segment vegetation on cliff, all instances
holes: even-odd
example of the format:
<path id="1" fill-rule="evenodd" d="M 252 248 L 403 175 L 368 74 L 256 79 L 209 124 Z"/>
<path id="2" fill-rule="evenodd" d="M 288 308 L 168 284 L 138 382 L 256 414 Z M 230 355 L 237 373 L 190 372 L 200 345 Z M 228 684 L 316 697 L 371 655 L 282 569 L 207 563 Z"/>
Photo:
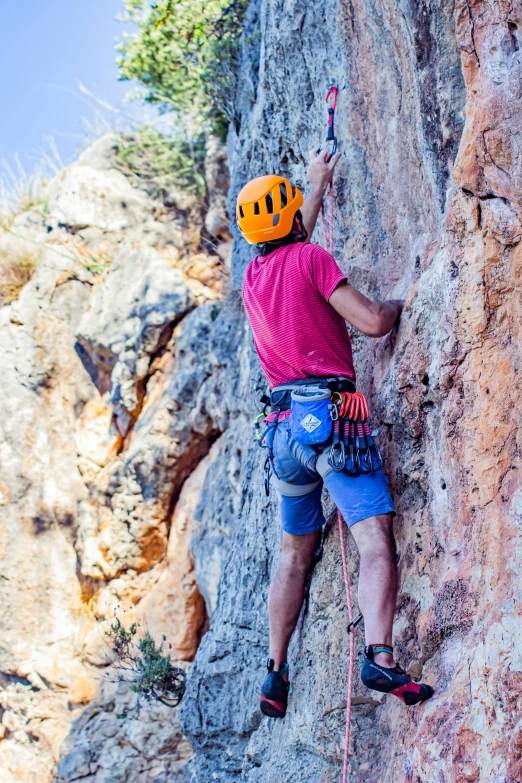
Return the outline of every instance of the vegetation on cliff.
<path id="1" fill-rule="evenodd" d="M 149 703 L 155 699 L 170 707 L 178 705 L 185 691 L 185 671 L 173 665 L 171 659 L 172 644 L 168 644 L 168 650 L 164 648 L 167 643 L 165 635 L 159 645 L 148 632 L 140 633 L 140 624 L 135 622 L 127 628 L 116 615 L 105 633 L 113 655 L 112 664 L 115 682 L 126 682 L 131 684 L 131 690 L 139 697 L 136 704 L 138 712 L 142 701 Z"/>
<path id="2" fill-rule="evenodd" d="M 204 167 L 206 148 L 206 140 L 204 132 L 192 138 L 177 138 L 161 133 L 153 125 L 144 125 L 131 134 L 122 135 L 116 154 L 123 171 L 127 176 L 139 180 L 138 185 L 154 198 L 169 192 L 174 187 L 204 198 L 206 190 Z"/>
<path id="3" fill-rule="evenodd" d="M 159 0 L 151 5 L 145 0 L 125 0 L 125 13 L 121 20 L 136 24 L 137 30 L 132 33 L 124 33 L 117 47 L 119 54 L 118 62 L 122 79 L 133 80 L 142 86 L 135 95 L 148 102 L 157 105 L 164 111 L 174 111 L 191 136 L 206 124 L 223 139 L 226 134 L 229 121 L 236 122 L 235 96 L 238 76 L 240 38 L 244 17 L 248 4 L 247 0 L 193 0 L 189 2 L 175 2 L 171 0 Z"/>
<path id="4" fill-rule="evenodd" d="M 135 32 L 125 32 L 116 46 L 121 79 L 139 84 L 132 96 L 158 106 L 163 113 L 172 113 L 173 131 L 165 134 L 152 125 L 143 125 L 120 137 L 116 153 L 120 169 L 133 184 L 155 199 L 164 197 L 175 191 L 193 194 L 203 203 L 207 195 L 204 168 L 209 132 L 224 140 L 230 122 L 237 123 L 236 99 L 241 37 L 248 0 L 219 0 L 184 2 L 161 0 L 151 5 L 145 0 L 125 0 L 122 20 L 136 25 Z M 41 251 L 55 236 L 43 237 L 36 243 L 26 237 L 24 232 L 23 243 L 9 242 L 0 247 L 0 305 L 16 300 L 22 289 L 32 277 Z M 41 177 L 34 182 L 15 176 L 15 186 L 9 186 L 12 198 L 0 208 L 0 225 L 5 235 L 15 236 L 14 221 L 17 215 L 34 211 L 39 222 L 45 225 L 47 208 L 46 183 Z M 92 269 L 92 247 L 86 255 L 82 244 L 79 263 Z M 99 265 L 96 253 L 96 269 L 105 270 L 106 264 Z M 76 251 L 70 259 L 76 261 Z"/>

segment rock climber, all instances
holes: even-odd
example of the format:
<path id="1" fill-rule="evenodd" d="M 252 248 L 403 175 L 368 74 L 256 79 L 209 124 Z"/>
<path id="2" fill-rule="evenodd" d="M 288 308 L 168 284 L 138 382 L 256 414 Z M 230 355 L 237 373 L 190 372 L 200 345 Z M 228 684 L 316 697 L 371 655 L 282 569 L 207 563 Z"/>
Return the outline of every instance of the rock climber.
<path id="1" fill-rule="evenodd" d="M 394 506 L 384 471 L 371 465 L 368 473 L 345 469 L 332 451 L 332 422 L 323 421 L 324 409 L 333 419 L 332 395 L 355 391 L 355 373 L 347 322 L 369 337 L 378 338 L 388 334 L 398 323 L 404 303 L 398 300 L 372 301 L 351 285 L 331 254 L 311 241 L 326 190 L 332 179 L 340 154 L 331 155 L 325 150 L 311 152 L 308 198 L 284 177 L 271 175 L 255 178 L 240 191 L 237 201 L 237 222 L 246 241 L 257 245 L 258 255 L 247 266 L 243 284 L 243 299 L 254 337 L 256 351 L 271 390 L 267 432 L 261 441 L 268 451 L 267 471 L 277 489 L 282 530 L 282 555 L 270 586 L 268 606 L 270 635 L 270 655 L 267 675 L 261 690 L 260 705 L 264 714 L 274 718 L 285 717 L 289 687 L 288 647 L 304 601 L 306 584 L 325 522 L 321 502 L 323 482 L 352 532 L 360 557 L 358 600 L 364 619 L 366 645 L 361 677 L 366 687 L 395 695 L 410 706 L 433 696 L 430 685 L 414 683 L 393 659 L 392 630 L 397 594 L 396 550 L 393 529 Z M 314 442 L 314 429 L 320 432 L 325 424 L 328 430 L 327 441 Z M 375 445 L 369 457 L 375 460 Z"/>

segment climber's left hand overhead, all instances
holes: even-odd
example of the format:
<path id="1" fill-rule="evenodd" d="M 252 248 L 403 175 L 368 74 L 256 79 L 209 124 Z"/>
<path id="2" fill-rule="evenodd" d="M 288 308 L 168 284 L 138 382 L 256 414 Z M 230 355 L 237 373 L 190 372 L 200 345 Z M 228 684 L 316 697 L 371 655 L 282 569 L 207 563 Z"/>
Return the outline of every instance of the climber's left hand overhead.
<path id="1" fill-rule="evenodd" d="M 308 171 L 308 177 L 310 186 L 310 190 L 301 209 L 304 225 L 308 233 L 308 241 L 310 241 L 314 230 L 326 190 L 332 179 L 335 168 L 341 156 L 339 152 L 330 157 L 328 150 L 324 149 L 319 152 L 316 148 L 310 151 L 311 160 Z"/>

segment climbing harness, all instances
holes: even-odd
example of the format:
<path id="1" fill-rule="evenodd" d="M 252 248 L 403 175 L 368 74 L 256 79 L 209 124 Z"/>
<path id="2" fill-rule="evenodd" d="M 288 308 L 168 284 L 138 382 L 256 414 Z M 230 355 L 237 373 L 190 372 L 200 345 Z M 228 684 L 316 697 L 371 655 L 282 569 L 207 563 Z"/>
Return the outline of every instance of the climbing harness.
<path id="1" fill-rule="evenodd" d="M 328 105 L 328 130 L 326 140 L 328 147 L 329 159 L 337 152 L 337 138 L 335 135 L 334 121 L 337 98 L 338 89 L 333 79 L 328 86 L 325 101 Z M 333 255 L 334 217 L 334 202 L 333 181 L 331 181 L 329 187 L 329 238 L 327 232 L 327 227 L 324 203 L 321 206 L 321 216 L 324 248 Z"/>
<path id="2" fill-rule="evenodd" d="M 298 441 L 302 447 L 303 453 L 307 453 L 314 466 L 318 455 L 329 442 L 332 429 L 332 420 L 330 408 L 334 407 L 330 401 L 331 394 L 342 392 L 355 392 L 355 385 L 347 378 L 314 378 L 308 377 L 275 387 L 269 396 L 264 395 L 260 400 L 264 410 L 254 418 L 255 438 L 259 446 L 266 450 L 266 457 L 264 466 L 265 492 L 269 497 L 270 480 L 273 475 L 278 489 L 293 496 L 296 496 L 295 486 L 280 480 L 275 469 L 273 457 L 273 445 L 278 424 L 285 419 L 293 417 L 301 423 L 304 437 Z M 267 427 L 262 435 L 260 431 L 261 418 Z M 311 491 L 309 485 L 302 485 L 303 490 L 302 494 Z M 314 433 L 323 440 L 318 446 Z M 305 394 L 306 389 L 313 391 L 310 395 Z M 306 410 L 307 400 L 311 407 Z M 270 413 L 266 410 L 270 403 Z M 315 394 L 316 390 L 323 393 Z M 319 485 L 320 480 L 313 484 Z"/>
<path id="3" fill-rule="evenodd" d="M 285 419 L 290 419 L 291 436 L 299 447 L 303 463 L 323 479 L 332 471 L 345 472 L 354 477 L 383 469 L 383 457 L 370 431 L 368 406 L 364 394 L 356 391 L 352 382 L 347 379 L 319 379 L 305 378 L 274 388 L 269 398 L 271 411 L 264 411 L 255 418 L 255 437 L 259 445 L 266 450 L 265 467 L 265 492 L 269 495 L 270 478 L 274 476 L 279 490 L 285 495 L 296 496 L 312 490 L 305 484 L 299 493 L 294 486 L 279 479 L 274 465 L 273 446 L 278 424 Z M 260 422 L 262 418 L 266 426 L 264 433 L 260 434 Z"/>

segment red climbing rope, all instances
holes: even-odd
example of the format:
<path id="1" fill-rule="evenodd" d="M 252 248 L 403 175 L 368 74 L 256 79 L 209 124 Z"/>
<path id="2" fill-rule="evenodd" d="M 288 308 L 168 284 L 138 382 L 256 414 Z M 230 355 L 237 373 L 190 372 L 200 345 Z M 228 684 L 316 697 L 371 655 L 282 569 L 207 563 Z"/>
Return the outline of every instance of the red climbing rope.
<path id="1" fill-rule="evenodd" d="M 355 651 L 355 627 L 361 618 L 361 615 L 354 621 L 344 536 L 344 523 L 341 513 L 337 510 L 345 589 L 349 620 L 349 635 L 350 639 L 346 718 L 344 762 L 343 760 L 343 783 L 347 783 L 350 746 L 351 712 Z M 364 395 L 358 391 L 354 393 L 337 393 L 339 418 L 347 418 L 352 421 L 359 419 L 366 421 L 369 415 L 368 408 Z M 325 213 L 324 202 L 321 206 L 321 211 L 323 242 L 324 248 L 333 256 L 334 246 L 334 199 L 333 180 L 329 186 L 329 231 L 327 231 L 327 222 Z M 334 134 L 334 114 L 336 106 L 337 88 L 334 81 L 329 85 L 325 101 L 332 100 L 328 110 L 329 116 L 327 143 L 332 142 L 333 146 L 329 155 L 335 154 L 337 147 L 337 139 Z"/>
<path id="2" fill-rule="evenodd" d="M 355 628 L 353 624 L 353 610 L 344 536 L 344 522 L 341 514 L 338 509 L 338 520 L 343 570 L 349 621 L 349 635 L 350 639 L 346 718 L 345 743 L 343 766 L 343 783 L 347 783 L 348 777 L 348 768 L 350 748 L 351 713 L 355 651 Z M 360 418 L 367 419 L 369 414 L 367 405 L 364 395 L 359 392 L 339 394 L 339 418 L 347 417 L 353 420 Z M 324 247 L 333 255 L 333 230 L 334 214 L 333 185 L 331 181 L 330 186 L 329 223 L 329 242 L 327 237 L 326 220 L 323 204 L 321 209 L 322 219 Z"/>
<path id="3" fill-rule="evenodd" d="M 350 739 L 351 717 L 352 696 L 355 649 L 355 630 L 353 625 L 350 625 L 350 653 L 347 696 L 345 742 L 345 746 L 343 768 L 343 783 L 347 783 L 349 754 L 350 752 Z M 345 546 L 344 537 L 344 522 L 340 512 L 338 509 L 338 519 L 344 579 L 349 620 L 349 624 L 353 623 L 353 610 Z"/>

